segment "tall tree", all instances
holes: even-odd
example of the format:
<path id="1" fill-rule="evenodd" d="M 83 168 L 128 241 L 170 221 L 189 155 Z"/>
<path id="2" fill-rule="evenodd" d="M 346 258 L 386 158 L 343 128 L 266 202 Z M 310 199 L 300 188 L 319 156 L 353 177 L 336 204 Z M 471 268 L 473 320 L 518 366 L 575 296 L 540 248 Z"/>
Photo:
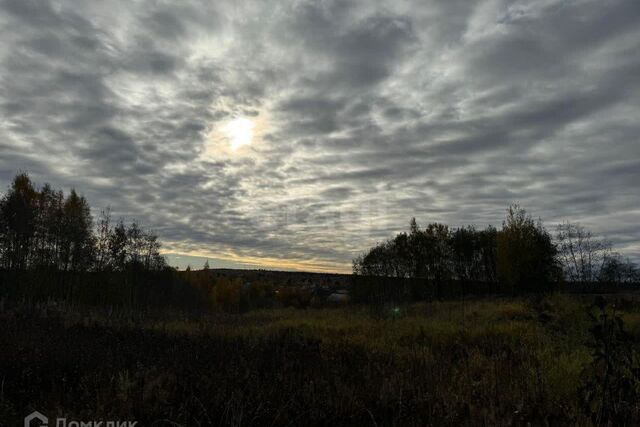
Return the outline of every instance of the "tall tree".
<path id="1" fill-rule="evenodd" d="M 92 218 L 89 205 L 84 197 L 77 194 L 74 189 L 65 200 L 63 208 L 64 219 L 63 224 L 63 271 L 84 271 L 88 270 L 92 267 L 94 251 L 94 239 Z"/>
<path id="2" fill-rule="evenodd" d="M 509 207 L 507 217 L 497 237 L 497 271 L 499 280 L 505 290 L 512 291 L 518 290 L 531 291 L 542 291 L 549 290 L 560 279 L 560 269 L 556 260 L 557 250 L 549 234 L 544 228 L 540 221 L 536 222 L 519 205 L 515 204 Z"/>
<path id="3" fill-rule="evenodd" d="M 116 271 L 124 271 L 126 267 L 128 242 L 127 229 L 122 220 L 120 220 L 109 235 L 109 241 L 108 245 L 109 249 L 109 264 L 112 269 Z"/>
<path id="4" fill-rule="evenodd" d="M 144 248 L 143 249 L 143 264 L 146 271 L 162 269 L 165 265 L 164 259 L 160 253 L 161 244 L 158 240 L 158 236 L 149 231 L 143 233 Z"/>
<path id="5" fill-rule="evenodd" d="M 57 268 L 60 261 L 60 247 L 62 239 L 63 210 L 63 205 L 64 197 L 62 191 L 55 191 L 49 184 L 45 183 L 39 192 L 37 197 L 35 243 L 35 252 L 32 261 L 32 265 L 36 267 Z"/>
<path id="6" fill-rule="evenodd" d="M 426 277 L 439 283 L 451 279 L 452 273 L 451 257 L 452 253 L 452 249 L 450 243 L 450 232 L 447 225 L 438 223 L 432 223 L 427 226 L 423 233 L 424 237 L 421 242 L 425 246 L 421 249 L 426 256 L 424 260 L 425 262 Z"/>
<path id="7" fill-rule="evenodd" d="M 107 270 L 110 266 L 110 253 L 109 248 L 112 231 L 111 226 L 111 217 L 110 208 L 108 207 L 104 210 L 102 210 L 96 226 L 96 235 L 95 260 L 96 264 L 95 267 L 97 271 L 102 271 Z"/>
<path id="8" fill-rule="evenodd" d="M 37 201 L 38 195 L 27 173 L 21 173 L 15 177 L 7 193 L 0 201 L 0 213 L 1 221 L 0 238 L 4 247 L 2 264 L 8 269 L 26 269 L 29 265 L 29 260 L 33 247 L 36 228 L 37 210 Z"/>
<path id="9" fill-rule="evenodd" d="M 86 199 L 74 190 L 65 198 L 62 191 L 53 189 L 49 184 L 44 184 L 38 192 L 27 174 L 22 173 L 15 177 L 5 195 L 0 198 L 0 268 L 19 270 L 41 268 L 56 269 L 64 271 L 111 270 L 122 271 L 131 266 L 146 270 L 157 270 L 165 268 L 166 262 L 160 253 L 160 244 L 157 235 L 144 230 L 135 221 L 128 229 L 122 221 L 112 228 L 109 209 L 102 212 L 95 231 L 90 207 Z"/>
<path id="10" fill-rule="evenodd" d="M 144 232 L 136 221 L 133 221 L 127 230 L 127 251 L 129 259 L 129 265 L 134 268 L 141 268 L 143 265 L 143 258 L 145 247 L 145 239 Z"/>

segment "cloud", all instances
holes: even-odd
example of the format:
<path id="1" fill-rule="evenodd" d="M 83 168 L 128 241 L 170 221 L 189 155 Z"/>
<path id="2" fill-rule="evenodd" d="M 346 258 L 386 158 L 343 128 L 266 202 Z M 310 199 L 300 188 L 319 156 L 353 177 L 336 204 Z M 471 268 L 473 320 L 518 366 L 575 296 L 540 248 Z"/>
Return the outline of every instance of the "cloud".
<path id="1" fill-rule="evenodd" d="M 111 204 L 115 215 L 138 219 L 159 233 L 169 252 L 220 260 L 221 265 L 256 265 L 348 271 L 351 259 L 369 246 L 403 229 L 414 215 L 422 225 L 435 220 L 452 224 L 499 225 L 510 202 L 518 201 L 550 226 L 563 220 L 576 220 L 611 238 L 625 254 L 640 260 L 639 170 L 640 98 L 640 6 L 634 0 L 528 1 L 485 0 L 479 1 L 403 0 L 384 2 L 329 0 L 214 2 L 195 0 L 173 3 L 149 0 L 135 3 L 119 0 L 81 4 L 67 0 L 0 0 L 0 184 L 6 186 L 15 171 L 28 170 L 36 180 L 83 191 L 96 211 Z M 221 130 L 228 120 L 239 115 L 256 120 L 255 142 L 233 154 Z"/>

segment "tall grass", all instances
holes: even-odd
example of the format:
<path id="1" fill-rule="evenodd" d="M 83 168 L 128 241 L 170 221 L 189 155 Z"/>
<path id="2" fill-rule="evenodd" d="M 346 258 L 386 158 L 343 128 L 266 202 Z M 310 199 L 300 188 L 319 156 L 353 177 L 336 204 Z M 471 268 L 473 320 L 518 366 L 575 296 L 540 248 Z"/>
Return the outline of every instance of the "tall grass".
<path id="1" fill-rule="evenodd" d="M 592 321 L 587 312 L 592 299 L 558 295 L 537 300 L 514 298 L 428 303 L 386 307 L 373 313 L 368 307 L 257 310 L 243 314 L 222 313 L 198 317 L 179 312 L 134 312 L 41 304 L 37 307 L 28 304 L 3 306 L 0 333 L 0 375 L 3 386 L 0 398 L 0 419 L 11 425 L 33 410 L 74 419 L 137 419 L 141 425 L 509 425 L 591 425 L 595 422 L 582 403 L 584 385 L 594 380 Z M 640 314 L 634 301 L 618 301 L 620 319 L 628 320 L 631 349 L 636 350 L 640 336 Z"/>

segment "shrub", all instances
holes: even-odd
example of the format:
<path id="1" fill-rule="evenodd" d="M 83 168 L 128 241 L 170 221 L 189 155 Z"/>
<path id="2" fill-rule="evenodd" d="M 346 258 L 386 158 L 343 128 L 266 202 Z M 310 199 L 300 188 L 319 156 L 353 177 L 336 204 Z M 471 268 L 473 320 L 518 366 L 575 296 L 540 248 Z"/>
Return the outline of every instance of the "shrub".
<path id="1" fill-rule="evenodd" d="M 629 335 L 624 329 L 624 323 L 614 307 L 608 307 L 604 298 L 599 296 L 590 308 L 589 314 L 594 323 L 591 332 L 593 340 L 590 344 L 593 356 L 593 363 L 584 371 L 585 379 L 584 386 L 580 389 L 584 411 L 591 419 L 594 425 L 623 425 L 632 421 L 636 423 L 640 421 L 640 365 Z"/>
<path id="2" fill-rule="evenodd" d="M 238 312 L 241 306 L 242 286 L 240 279 L 226 278 L 222 277 L 217 280 L 212 291 L 214 307 L 219 308 L 226 312 Z"/>
<path id="3" fill-rule="evenodd" d="M 309 306 L 311 302 L 312 297 L 312 293 L 304 288 L 283 286 L 277 289 L 276 293 L 278 301 L 285 307 L 289 307 L 290 306 L 298 308 L 305 308 Z"/>

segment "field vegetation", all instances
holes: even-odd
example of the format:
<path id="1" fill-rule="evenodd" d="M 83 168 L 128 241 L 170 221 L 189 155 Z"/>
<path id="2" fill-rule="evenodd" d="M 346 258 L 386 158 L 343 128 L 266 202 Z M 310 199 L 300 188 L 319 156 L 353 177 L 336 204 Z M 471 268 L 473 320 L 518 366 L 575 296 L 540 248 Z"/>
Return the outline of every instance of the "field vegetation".
<path id="1" fill-rule="evenodd" d="M 0 397 L 0 419 L 11 425 L 33 409 L 76 419 L 136 419 L 143 425 L 524 425 L 618 425 L 640 422 L 639 387 L 637 351 L 640 340 L 640 309 L 635 295 L 604 298 L 558 295 L 544 297 L 498 298 L 385 306 L 374 310 L 366 306 L 317 309 L 290 308 L 254 310 L 244 314 L 190 315 L 184 312 L 111 310 L 50 304 L 3 304 L 0 334 L 2 390 Z"/>

